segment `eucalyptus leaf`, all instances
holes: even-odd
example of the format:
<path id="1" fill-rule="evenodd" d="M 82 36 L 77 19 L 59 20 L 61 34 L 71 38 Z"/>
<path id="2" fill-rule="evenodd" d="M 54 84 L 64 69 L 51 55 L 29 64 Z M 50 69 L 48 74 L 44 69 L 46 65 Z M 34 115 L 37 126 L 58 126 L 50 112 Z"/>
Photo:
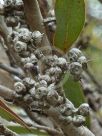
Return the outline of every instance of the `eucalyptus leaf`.
<path id="1" fill-rule="evenodd" d="M 63 82 L 63 86 L 66 96 L 75 106 L 75 107 L 79 107 L 81 104 L 86 102 L 85 97 L 83 91 L 79 82 L 75 82 L 72 77 L 68 72 L 65 77 Z M 86 120 L 86 124 L 89 129 L 90 126 L 90 117 L 87 117 Z"/>
<path id="2" fill-rule="evenodd" d="M 11 121 L 12 119 L 12 118 L 9 113 L 4 110 L 1 108 L 0 109 L 0 116 L 8 121 Z"/>
<path id="3" fill-rule="evenodd" d="M 6 127 L 10 128 L 9 129 L 19 134 L 34 134 L 40 136 L 48 136 L 47 132 L 39 130 L 35 128 L 32 128 L 30 133 L 26 128 L 25 128 L 21 126 L 17 125 L 10 125 Z"/>
<path id="4" fill-rule="evenodd" d="M 81 104 L 85 102 L 85 98 L 80 84 L 79 83 L 79 82 L 74 81 L 72 77 L 67 73 L 64 80 L 65 80 L 64 84 L 63 85 L 64 90 L 67 98 L 74 103 L 75 106 L 77 107 Z"/>
<path id="5" fill-rule="evenodd" d="M 57 0 L 55 6 L 55 10 L 57 25 L 57 27 L 54 39 L 54 46 L 60 49 L 65 52 L 68 50 L 77 39 L 83 27 L 85 19 L 85 7 L 84 0 Z"/>
<path id="6" fill-rule="evenodd" d="M 16 121 L 18 123 L 22 126 L 29 130 L 30 130 L 28 125 L 23 121 L 23 118 L 22 120 L 20 116 L 19 116 L 14 112 L 13 111 L 6 103 L 4 100 L 5 99 L 0 98 L 0 110 L 3 111 L 2 113 L 4 112 L 5 113 L 5 117 L 9 117 Z M 2 114 L 2 115 L 3 115 L 4 114 Z"/>

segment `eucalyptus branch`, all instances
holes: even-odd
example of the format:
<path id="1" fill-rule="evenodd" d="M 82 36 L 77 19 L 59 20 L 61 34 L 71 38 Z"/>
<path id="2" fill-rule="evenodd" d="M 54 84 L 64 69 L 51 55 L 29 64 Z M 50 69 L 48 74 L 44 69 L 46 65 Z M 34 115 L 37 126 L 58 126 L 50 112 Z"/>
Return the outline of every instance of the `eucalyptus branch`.
<path id="1" fill-rule="evenodd" d="M 58 111 L 59 110 L 57 110 L 52 107 L 53 108 L 49 109 L 48 113 L 50 117 L 51 116 L 54 120 L 55 118 L 55 120 L 61 127 L 65 135 L 70 136 L 71 133 L 71 136 L 95 136 L 91 131 L 86 128 L 87 127 L 82 126 L 78 128 L 74 126 L 72 125 L 74 124 L 70 124 L 70 118 L 69 121 L 62 116 Z"/>

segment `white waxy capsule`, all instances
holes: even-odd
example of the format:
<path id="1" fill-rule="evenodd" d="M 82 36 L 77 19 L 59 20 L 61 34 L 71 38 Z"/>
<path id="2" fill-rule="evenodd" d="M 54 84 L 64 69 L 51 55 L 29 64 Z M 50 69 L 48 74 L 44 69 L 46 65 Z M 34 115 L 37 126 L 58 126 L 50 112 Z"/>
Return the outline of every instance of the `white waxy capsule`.
<path id="1" fill-rule="evenodd" d="M 6 25 L 9 27 L 16 27 L 18 24 L 18 19 L 19 18 L 10 16 L 6 18 Z"/>
<path id="2" fill-rule="evenodd" d="M 47 82 L 44 80 L 42 80 L 39 82 L 41 86 L 47 87 Z"/>
<path id="3" fill-rule="evenodd" d="M 16 1 L 17 0 L 4 0 L 4 7 L 8 8 L 9 7 L 13 5 L 15 5 Z"/>
<path id="4" fill-rule="evenodd" d="M 58 57 L 58 64 L 61 66 L 63 66 L 67 64 L 67 62 L 65 58 L 60 57 L 59 59 Z"/>
<path id="5" fill-rule="evenodd" d="M 57 75 L 62 73 L 62 71 L 60 67 L 51 67 L 47 72 L 48 74 L 55 75 L 53 74 Z"/>
<path id="6" fill-rule="evenodd" d="M 19 41 L 18 40 L 14 46 L 15 51 L 19 53 L 23 51 L 26 51 L 27 49 L 27 44 L 23 42 Z"/>
<path id="7" fill-rule="evenodd" d="M 26 92 L 26 88 L 24 84 L 21 82 L 16 82 L 14 85 L 15 91 L 18 93 Z"/>
<path id="8" fill-rule="evenodd" d="M 76 115 L 74 116 L 72 121 L 75 126 L 78 127 L 82 126 L 85 122 L 85 117 L 84 117 L 81 115 Z"/>
<path id="9" fill-rule="evenodd" d="M 50 76 L 46 74 L 47 75 L 39 75 L 38 80 L 46 80 L 44 81 L 49 82 L 51 80 Z"/>
<path id="10" fill-rule="evenodd" d="M 78 62 L 82 64 L 83 63 L 87 63 L 87 60 L 85 56 L 81 56 L 80 58 L 79 56 Z"/>
<path id="11" fill-rule="evenodd" d="M 30 88 L 34 86 L 36 82 L 34 82 L 36 81 L 30 78 L 31 77 L 26 77 L 23 81 L 26 86 Z"/>
<path id="12" fill-rule="evenodd" d="M 37 62 L 38 61 L 35 55 L 33 54 L 31 54 L 30 59 L 33 64 Z"/>
<path id="13" fill-rule="evenodd" d="M 34 41 L 35 45 L 39 45 L 41 42 L 43 37 L 43 33 L 42 35 L 39 31 L 35 31 L 32 33 L 32 37 Z"/>
<path id="14" fill-rule="evenodd" d="M 70 73 L 73 75 L 79 75 L 83 72 L 82 65 L 81 64 L 77 62 L 74 62 L 70 64 L 69 67 Z"/>
<path id="15" fill-rule="evenodd" d="M 82 52 L 77 48 L 73 48 L 69 50 L 71 51 L 68 52 L 68 58 L 70 62 L 74 62 L 77 61 L 80 56 L 82 56 Z"/>
<path id="16" fill-rule="evenodd" d="M 48 92 L 47 88 L 42 86 L 43 87 L 39 87 L 36 92 L 35 97 L 35 98 L 40 99 L 45 96 L 47 96 Z"/>
<path id="17" fill-rule="evenodd" d="M 30 63 L 30 57 L 26 57 L 28 58 L 21 58 L 21 61 L 23 64 Z"/>
<path id="18" fill-rule="evenodd" d="M 78 61 L 81 65 L 82 64 L 83 69 L 86 70 L 87 68 L 87 60 L 85 56 L 80 56 L 82 57 L 79 57 Z"/>
<path id="19" fill-rule="evenodd" d="M 89 115 L 89 113 L 90 109 L 88 104 L 87 103 L 83 103 L 83 105 L 82 103 L 78 109 L 79 113 L 83 116 L 85 116 Z"/>
<path id="20" fill-rule="evenodd" d="M 18 6 L 23 4 L 22 0 L 16 0 L 16 5 Z"/>
<path id="21" fill-rule="evenodd" d="M 24 66 L 24 68 L 29 70 L 32 69 L 33 69 L 34 65 L 31 63 L 26 63 Z"/>
<path id="22" fill-rule="evenodd" d="M 31 39 L 31 32 L 26 28 L 23 28 L 19 29 L 18 33 L 19 31 L 19 35 L 17 36 L 19 36 L 19 40 L 25 42 L 29 42 Z"/>
<path id="23" fill-rule="evenodd" d="M 36 91 L 35 87 L 34 87 L 30 89 L 29 92 L 33 98 L 35 95 Z"/>

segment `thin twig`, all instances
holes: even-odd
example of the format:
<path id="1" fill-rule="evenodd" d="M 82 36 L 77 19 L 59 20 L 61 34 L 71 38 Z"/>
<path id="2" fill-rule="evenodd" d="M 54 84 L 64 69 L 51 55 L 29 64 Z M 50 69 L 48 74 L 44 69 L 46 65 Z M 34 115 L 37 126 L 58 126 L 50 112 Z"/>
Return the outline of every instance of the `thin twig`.
<path id="1" fill-rule="evenodd" d="M 24 107 L 26 108 L 23 107 L 30 118 L 35 122 L 41 126 L 46 127 L 50 128 L 49 127 L 51 126 L 47 123 L 49 122 L 44 120 L 47 118 L 44 119 L 43 120 L 39 114 L 35 112 L 31 112 L 28 108 Z M 62 133 L 62 131 L 57 125 L 57 127 L 58 129 L 60 133 L 63 134 Z M 46 130 L 49 134 L 53 135 L 51 132 Z M 58 135 L 56 136 L 59 136 L 61 135 L 60 134 Z M 48 127 L 48 125 L 49 125 L 49 126 Z M 62 135 L 61 136 L 62 136 L 64 135 Z"/>
<path id="2" fill-rule="evenodd" d="M 16 68 L 14 68 L 6 64 L 0 63 L 0 68 L 8 72 L 17 76 L 21 78 L 24 78 L 25 76 L 23 72 L 22 70 L 22 72 L 20 71 Z"/>
<path id="3" fill-rule="evenodd" d="M 21 66 L 20 59 L 19 55 L 16 53 L 13 47 L 13 44 L 15 43 L 11 43 L 8 38 L 8 36 L 10 33 L 4 21 L 4 19 L 1 15 L 0 17 L 0 33 L 4 39 L 6 45 L 8 49 L 8 50 L 13 57 L 15 61 L 15 63 L 19 66 Z"/>
<path id="4" fill-rule="evenodd" d="M 52 128 L 44 126 L 38 125 L 33 125 L 34 128 L 35 126 L 35 128 L 44 130 L 54 135 L 59 136 L 64 136 L 63 133 L 60 132 Z"/>
<path id="5" fill-rule="evenodd" d="M 45 121 L 43 121 L 39 115 L 37 115 L 39 114 L 35 112 L 31 112 L 28 108 L 24 107 L 23 107 L 28 115 L 32 120 L 38 124 L 45 126 L 47 126 Z"/>
<path id="6" fill-rule="evenodd" d="M 13 99 L 18 97 L 18 93 L 17 95 L 16 92 L 2 85 L 0 85 L 0 97 L 3 97 L 4 99 L 15 100 Z"/>

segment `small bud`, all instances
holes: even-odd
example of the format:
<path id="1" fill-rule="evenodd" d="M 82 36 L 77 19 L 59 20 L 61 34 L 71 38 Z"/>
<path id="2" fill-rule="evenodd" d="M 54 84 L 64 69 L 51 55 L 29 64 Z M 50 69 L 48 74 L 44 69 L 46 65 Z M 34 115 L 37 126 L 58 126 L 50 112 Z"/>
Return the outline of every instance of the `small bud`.
<path id="1" fill-rule="evenodd" d="M 63 96 L 62 98 L 59 94 L 58 99 L 58 103 L 61 104 L 63 103 Z"/>
<path id="2" fill-rule="evenodd" d="M 52 76 L 50 79 L 51 83 L 55 83 L 57 81 L 55 76 Z"/>
<path id="3" fill-rule="evenodd" d="M 34 65 L 31 63 L 26 63 L 24 66 L 25 69 L 29 70 L 33 69 Z"/>
<path id="4" fill-rule="evenodd" d="M 21 58 L 21 61 L 23 64 L 30 63 L 30 57 L 26 57 L 28 58 Z"/>
<path id="5" fill-rule="evenodd" d="M 66 66 L 67 62 L 65 58 L 59 57 L 58 60 L 58 65 L 62 67 Z"/>
<path id="6" fill-rule="evenodd" d="M 26 28 L 23 28 L 19 29 L 18 33 L 19 31 L 19 40 L 24 42 L 27 43 L 31 40 L 31 32 Z"/>
<path id="7" fill-rule="evenodd" d="M 45 87 L 39 87 L 36 92 L 36 93 L 35 97 L 38 99 L 40 99 L 44 97 L 45 96 L 47 96 L 48 92 L 47 88 Z"/>
<path id="8" fill-rule="evenodd" d="M 55 106 L 59 104 L 58 100 L 58 96 L 59 96 L 56 90 L 50 90 L 52 91 L 47 90 L 49 91 L 47 95 L 47 99 L 48 103 L 49 103 L 54 106 Z"/>
<path id="9" fill-rule="evenodd" d="M 26 51 L 27 49 L 27 44 L 23 42 L 19 41 L 18 40 L 14 46 L 15 51 L 19 53 L 23 51 Z"/>
<path id="10" fill-rule="evenodd" d="M 79 49 L 75 48 L 74 48 L 70 49 L 70 51 L 68 53 L 68 58 L 70 62 L 74 62 L 78 60 L 78 59 L 82 54 L 82 53 Z"/>
<path id="11" fill-rule="evenodd" d="M 49 22 L 48 25 L 48 27 L 51 32 L 55 32 L 56 28 L 56 26 L 55 22 Z"/>
<path id="12" fill-rule="evenodd" d="M 67 122 L 69 125 L 73 120 L 72 116 L 68 116 L 67 118 L 66 116 Z"/>
<path id="13" fill-rule="evenodd" d="M 29 92 L 33 98 L 35 95 L 36 91 L 35 87 L 34 87 L 30 89 Z"/>
<path id="14" fill-rule="evenodd" d="M 69 67 L 70 73 L 73 75 L 79 75 L 83 72 L 82 65 L 81 64 L 77 62 L 74 62 L 70 64 Z"/>
<path id="15" fill-rule="evenodd" d="M 35 85 L 36 88 L 40 87 L 40 86 L 39 82 L 36 82 Z"/>
<path id="16" fill-rule="evenodd" d="M 38 59 L 42 59 L 44 57 L 43 53 L 39 50 L 35 50 L 34 53 L 37 58 Z"/>
<path id="17" fill-rule="evenodd" d="M 41 86 L 47 87 L 47 82 L 44 80 L 42 80 L 39 82 Z"/>
<path id="18" fill-rule="evenodd" d="M 21 0 L 16 0 L 16 6 L 17 6 L 16 10 L 21 11 L 25 10 L 23 8 L 23 1 Z"/>
<path id="19" fill-rule="evenodd" d="M 44 58 L 45 59 L 44 62 L 46 65 L 51 66 L 56 66 L 58 62 L 58 58 L 55 54 L 54 56 L 51 55 Z"/>
<path id="20" fill-rule="evenodd" d="M 30 94 L 26 94 L 23 99 L 28 105 L 32 103 L 33 101 L 33 99 L 31 95 Z"/>
<path id="21" fill-rule="evenodd" d="M 6 25 L 9 27 L 16 27 L 18 24 L 18 19 L 19 18 L 10 16 L 6 18 Z"/>
<path id="22" fill-rule="evenodd" d="M 18 41 L 18 32 L 14 31 L 13 32 L 9 34 L 7 38 L 9 42 L 16 41 Z"/>
<path id="23" fill-rule="evenodd" d="M 43 37 L 43 33 L 42 35 L 39 31 L 35 31 L 32 33 L 32 37 L 34 41 L 35 45 L 37 45 L 41 44 L 42 39 Z"/>
<path id="24" fill-rule="evenodd" d="M 78 127 L 82 126 L 85 122 L 85 117 L 84 117 L 80 115 L 75 115 L 73 118 L 73 122 L 72 120 L 74 126 L 75 125 L 77 127 Z"/>
<path id="25" fill-rule="evenodd" d="M 82 67 L 85 71 L 87 68 L 87 60 L 85 56 L 80 56 L 82 57 L 79 57 L 78 61 L 81 65 L 82 63 Z"/>
<path id="26" fill-rule="evenodd" d="M 50 74 L 51 75 L 58 75 L 62 73 L 62 71 L 60 67 L 50 67 L 52 68 L 48 69 L 46 73 Z"/>
<path id="27" fill-rule="evenodd" d="M 64 105 L 63 103 L 60 107 L 60 112 L 65 116 L 69 116 L 73 114 L 74 107 L 69 103 L 70 104 L 66 103 Z"/>
<path id="28" fill-rule="evenodd" d="M 39 75 L 38 80 L 45 80 L 46 82 L 50 82 L 51 80 L 50 76 L 46 74 L 47 75 Z"/>
<path id="29" fill-rule="evenodd" d="M 31 54 L 31 55 L 30 59 L 31 63 L 36 64 L 38 60 L 34 54 Z"/>
<path id="30" fill-rule="evenodd" d="M 86 103 L 83 104 L 82 103 L 78 109 L 78 111 L 82 116 L 86 116 L 89 115 L 89 110 L 90 112 L 89 105 Z"/>
<path id="31" fill-rule="evenodd" d="M 32 79 L 29 77 L 25 78 L 24 78 L 23 82 L 25 85 L 26 86 L 29 88 L 32 88 L 35 84 L 36 82 Z"/>
<path id="32" fill-rule="evenodd" d="M 15 5 L 16 1 L 17 0 L 4 0 L 4 7 L 7 12 L 9 9 L 13 9 L 11 7 Z"/>
<path id="33" fill-rule="evenodd" d="M 26 88 L 24 84 L 21 82 L 16 82 L 14 85 L 15 91 L 18 93 L 25 93 L 26 92 Z"/>

